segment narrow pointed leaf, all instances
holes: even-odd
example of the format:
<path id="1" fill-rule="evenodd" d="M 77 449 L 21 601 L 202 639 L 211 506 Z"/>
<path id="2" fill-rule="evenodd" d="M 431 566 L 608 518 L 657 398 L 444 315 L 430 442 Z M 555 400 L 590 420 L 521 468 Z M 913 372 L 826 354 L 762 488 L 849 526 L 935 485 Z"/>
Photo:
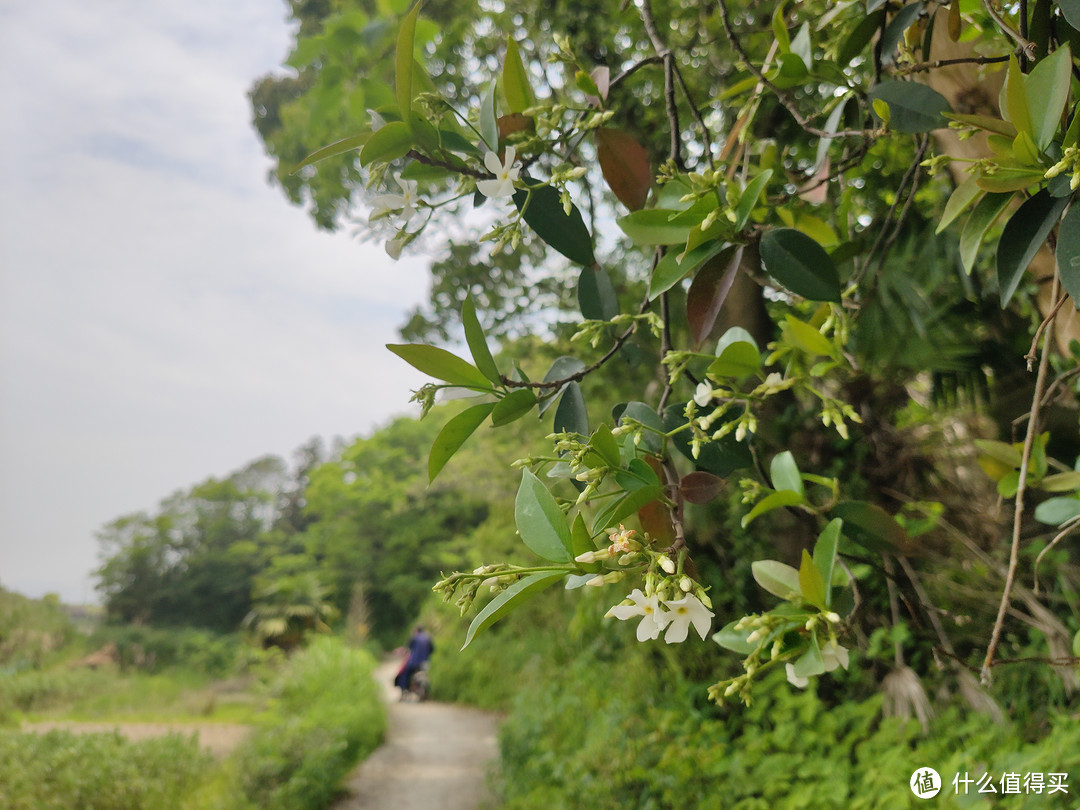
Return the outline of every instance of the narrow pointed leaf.
<path id="1" fill-rule="evenodd" d="M 447 351 L 437 347 L 418 344 L 387 344 L 387 348 L 418 370 L 432 377 L 455 385 L 491 391 L 491 383 L 476 367 Z"/>
<path id="2" fill-rule="evenodd" d="M 1010 218 L 1004 228 L 998 244 L 997 261 L 997 273 L 1002 309 L 1006 306 L 1018 287 L 1024 273 L 1039 249 L 1045 244 L 1047 237 L 1060 218 L 1069 198 L 1055 198 L 1044 188 L 1025 202 Z"/>
<path id="3" fill-rule="evenodd" d="M 1007 72 L 1007 76 L 1003 91 L 1005 102 L 1003 111 L 1018 132 L 1025 132 L 1030 136 L 1035 137 L 1029 104 L 1025 79 L 1015 55 L 1010 55 Z"/>
<path id="4" fill-rule="evenodd" d="M 740 197 L 734 211 L 736 218 L 734 226 L 735 231 L 740 231 L 745 227 L 753 209 L 772 176 L 772 169 L 767 169 L 755 177 L 748 185 Z"/>
<path id="5" fill-rule="evenodd" d="M 970 275 L 980 247 L 987 233 L 1013 197 L 1013 193 L 987 193 L 979 202 L 969 215 L 962 230 L 959 246 L 960 257 L 965 272 Z"/>
<path id="6" fill-rule="evenodd" d="M 502 77 L 504 92 L 510 113 L 520 113 L 533 106 L 534 102 L 528 74 L 522 62 L 518 46 L 513 38 L 508 36 Z"/>
<path id="7" fill-rule="evenodd" d="M 906 551 L 909 541 L 907 534 L 895 519 L 879 506 L 861 501 L 845 501 L 837 504 L 830 513 L 844 521 L 844 534 L 863 547 L 875 552 L 888 551 Z"/>
<path id="8" fill-rule="evenodd" d="M 588 413 L 580 385 L 576 382 L 571 382 L 566 385 L 555 413 L 553 428 L 555 432 L 567 431 L 585 436 L 589 435 Z"/>
<path id="9" fill-rule="evenodd" d="M 782 490 L 769 494 L 755 505 L 747 515 L 742 518 L 741 523 L 743 529 L 761 515 L 780 508 L 791 506 L 801 505 L 805 503 L 804 495 L 792 490 Z"/>
<path id="10" fill-rule="evenodd" d="M 594 532 L 598 532 L 616 525 L 630 516 L 636 514 L 641 508 L 662 496 L 662 489 L 658 486 L 652 486 L 638 489 L 627 493 L 604 508 L 597 516 L 592 527 Z"/>
<path id="11" fill-rule="evenodd" d="M 668 250 L 654 268 L 650 282 L 649 297 L 654 300 L 677 284 L 684 278 L 721 251 L 727 245 L 723 240 L 707 241 L 684 254 L 680 262 L 680 253 L 675 249 Z"/>
<path id="12" fill-rule="evenodd" d="M 571 559 L 572 537 L 565 516 L 548 490 L 532 472 L 526 469 L 523 473 L 522 479 L 515 501 L 515 521 L 522 540 L 533 552 L 545 559 L 555 562 L 566 562 Z"/>
<path id="13" fill-rule="evenodd" d="M 497 367 L 487 345 L 485 336 L 476 314 L 475 306 L 471 294 L 466 297 L 462 310 L 462 317 L 467 343 L 476 366 L 487 379 L 496 384 L 501 384 L 501 378 Z"/>
<path id="14" fill-rule="evenodd" d="M 569 216 L 564 212 L 558 191 L 548 185 L 528 191 L 520 188 L 513 194 L 513 200 L 526 222 L 544 242 L 570 260 L 587 267 L 595 264 L 591 236 L 577 207 L 572 205 Z"/>
<path id="15" fill-rule="evenodd" d="M 687 224 L 680 220 L 671 220 L 682 212 L 673 210 L 656 208 L 636 211 L 617 219 L 617 224 L 635 244 L 648 246 L 655 245 L 676 245 L 685 243 L 693 224 Z"/>
<path id="16" fill-rule="evenodd" d="M 1017 130 L 1011 123 L 1001 119 L 979 114 L 962 114 L 949 112 L 942 114 L 948 119 L 971 125 L 993 133 L 999 134 L 1011 140 L 1017 136 Z"/>
<path id="17" fill-rule="evenodd" d="M 831 606 L 831 596 L 834 566 L 843 522 L 839 518 L 831 520 L 820 535 L 814 547 L 813 554 L 813 561 L 820 573 L 825 587 L 825 607 Z"/>
<path id="18" fill-rule="evenodd" d="M 748 655 L 756 649 L 758 645 L 750 644 L 747 640 L 752 630 L 748 628 L 744 630 L 739 630 L 735 628 L 738 620 L 731 622 L 712 636 L 712 640 L 719 645 L 740 655 Z"/>
<path id="19" fill-rule="evenodd" d="M 976 177 L 970 177 L 959 185 L 950 196 L 935 232 L 939 234 L 944 230 L 970 205 L 983 194 L 976 181 Z"/>
<path id="20" fill-rule="evenodd" d="M 783 599 L 788 599 L 801 595 L 798 571 L 791 566 L 774 560 L 753 561 L 751 568 L 754 579 L 761 587 L 770 593 Z"/>
<path id="21" fill-rule="evenodd" d="M 822 608 L 826 606 L 825 583 L 820 572 L 814 564 L 810 554 L 804 548 L 802 555 L 799 571 L 799 583 L 804 598 L 810 603 Z"/>
<path id="22" fill-rule="evenodd" d="M 307 166 L 322 160 L 362 148 L 372 136 L 373 132 L 367 131 L 342 139 L 317 150 L 309 155 L 294 168 L 292 174 Z"/>
<path id="23" fill-rule="evenodd" d="M 492 412 L 492 427 L 498 427 L 513 422 L 525 415 L 536 405 L 537 397 L 531 389 L 521 388 L 513 391 L 501 399 L 495 406 Z"/>
<path id="24" fill-rule="evenodd" d="M 489 85 L 481 100 L 480 116 L 479 120 L 481 137 L 489 149 L 495 152 L 499 151 L 495 95 L 496 91 L 496 83 L 494 79 Z"/>
<path id="25" fill-rule="evenodd" d="M 1045 150 L 1052 140 L 1060 124 L 1070 91 L 1072 58 L 1068 44 L 1064 44 L 1036 64 L 1029 75 L 1025 77 L 1025 87 L 1033 131 L 1031 135 L 1039 150 Z"/>
<path id="26" fill-rule="evenodd" d="M 1037 521 L 1045 524 L 1058 526 L 1080 516 L 1080 500 L 1070 497 L 1054 497 L 1043 502 L 1036 508 L 1034 516 Z"/>
<path id="27" fill-rule="evenodd" d="M 500 619 L 527 599 L 565 577 L 567 573 L 552 573 L 540 572 L 526 576 L 503 591 L 490 601 L 471 623 L 461 650 L 469 646 L 475 637 Z"/>
<path id="28" fill-rule="evenodd" d="M 1062 288 L 1070 295 L 1074 306 L 1080 309 L 1080 206 L 1074 204 L 1069 208 L 1061 222 L 1058 235 L 1056 257 L 1059 269 Z"/>
<path id="29" fill-rule="evenodd" d="M 839 275 L 831 258 L 815 240 L 793 228 L 781 228 L 768 231 L 761 239 L 760 252 L 765 270 L 777 281 L 790 291 L 805 298 L 812 300 L 840 302 L 841 298 Z"/>
<path id="30" fill-rule="evenodd" d="M 793 673 L 796 677 L 803 678 L 811 677 L 825 673 L 825 667 L 816 636 L 811 636 L 811 640 L 806 652 L 793 664 Z"/>
<path id="31" fill-rule="evenodd" d="M 687 295 L 686 305 L 688 322 L 690 326 L 692 339 L 695 345 L 700 345 L 712 330 L 721 308 L 729 293 L 739 269 L 744 249 L 744 245 L 731 245 L 704 263 L 693 280 Z"/>
<path id="32" fill-rule="evenodd" d="M 618 314 L 618 300 L 609 275 L 603 268 L 584 267 L 580 273 L 577 293 L 580 310 L 584 318 L 594 320 L 609 320 Z"/>
<path id="33" fill-rule="evenodd" d="M 647 200 L 653 177 L 647 151 L 629 134 L 620 130 L 600 128 L 594 132 L 597 148 L 597 155 L 604 178 L 612 192 L 631 212 L 641 209 Z"/>
<path id="34" fill-rule="evenodd" d="M 404 156 L 414 146 L 414 137 L 411 129 L 406 123 L 398 121 L 388 123 L 372 134 L 363 147 L 360 154 L 360 162 L 362 166 L 366 167 L 376 162 L 388 162 Z"/>
<path id="35" fill-rule="evenodd" d="M 429 453 L 428 466 L 429 482 L 433 480 L 457 451 L 484 421 L 494 408 L 495 403 L 483 403 L 468 408 L 448 421 L 436 438 Z"/>
<path id="36" fill-rule="evenodd" d="M 773 457 L 770 467 L 770 477 L 774 489 L 778 491 L 788 490 L 793 491 L 801 495 L 805 495 L 804 487 L 801 476 L 793 455 L 790 451 L 784 451 Z"/>

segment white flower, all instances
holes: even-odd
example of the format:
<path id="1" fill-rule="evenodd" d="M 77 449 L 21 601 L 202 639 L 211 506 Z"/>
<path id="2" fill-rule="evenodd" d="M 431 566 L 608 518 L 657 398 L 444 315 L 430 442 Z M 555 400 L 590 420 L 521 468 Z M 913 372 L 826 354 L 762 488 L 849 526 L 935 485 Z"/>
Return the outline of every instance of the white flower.
<path id="1" fill-rule="evenodd" d="M 484 164 L 489 171 L 495 175 L 495 179 L 477 180 L 477 188 L 481 193 L 490 198 L 512 196 L 514 192 L 514 184 L 519 178 L 520 168 L 511 168 L 517 155 L 514 147 L 508 146 L 505 150 L 505 161 L 500 162 L 496 153 L 489 151 L 484 155 Z"/>
<path id="2" fill-rule="evenodd" d="M 806 677 L 801 677 L 795 674 L 794 665 L 788 662 L 786 665 L 787 681 L 798 688 L 805 688 L 808 684 L 810 680 Z"/>
<path id="3" fill-rule="evenodd" d="M 385 251 L 392 259 L 396 261 L 400 258 L 405 242 L 400 236 L 396 236 L 385 243 Z"/>
<path id="4" fill-rule="evenodd" d="M 394 211 L 400 210 L 403 218 L 403 225 L 407 225 L 416 212 L 419 201 L 416 181 L 403 179 L 399 176 L 396 180 L 403 194 L 393 194 L 379 195 L 372 200 L 373 211 L 369 217 L 369 223 Z"/>
<path id="5" fill-rule="evenodd" d="M 696 404 L 700 407 L 706 407 L 712 399 L 713 391 L 710 385 L 706 382 L 702 382 L 697 387 L 693 399 Z"/>
<path id="6" fill-rule="evenodd" d="M 688 594 L 681 599 L 665 601 L 665 605 L 668 610 L 667 630 L 665 636 L 665 641 L 670 644 L 684 641 L 688 634 L 688 629 L 691 623 L 703 640 L 707 637 L 711 624 L 711 620 L 714 614 L 693 594 Z"/>
<path id="7" fill-rule="evenodd" d="M 849 663 L 849 651 L 834 640 L 830 640 L 820 649 L 826 672 L 832 671 L 839 667 L 847 670 Z"/>
<path id="8" fill-rule="evenodd" d="M 647 596 L 639 589 L 635 589 L 628 597 L 633 605 L 619 605 L 611 608 L 607 614 L 621 620 L 625 620 L 638 616 L 643 617 L 637 628 L 637 640 L 644 641 L 657 638 L 660 632 L 669 621 L 669 614 L 660 610 L 656 595 Z"/>

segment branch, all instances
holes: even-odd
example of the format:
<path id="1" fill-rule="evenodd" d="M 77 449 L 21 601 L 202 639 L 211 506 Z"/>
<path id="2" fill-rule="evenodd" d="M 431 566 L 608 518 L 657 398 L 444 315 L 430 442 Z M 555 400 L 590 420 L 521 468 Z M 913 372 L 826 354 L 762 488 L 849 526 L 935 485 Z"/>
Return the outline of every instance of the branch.
<path id="1" fill-rule="evenodd" d="M 405 157 L 413 159 L 420 163 L 431 166 L 441 168 L 479 179 L 493 179 L 495 175 L 475 169 L 463 164 L 457 164 L 432 158 L 415 150 L 410 150 L 406 153 Z"/>
<path id="2" fill-rule="evenodd" d="M 1072 532 L 1080 527 L 1080 515 L 1068 521 L 1063 525 L 1062 529 L 1053 539 L 1038 555 L 1033 566 L 1033 591 L 1037 595 L 1039 591 L 1038 568 L 1044 556 L 1055 547 L 1058 543 Z"/>
<path id="3" fill-rule="evenodd" d="M 896 74 L 903 75 L 933 70 L 953 65 L 966 64 L 988 64 L 1004 62 L 1008 62 L 1008 56 L 981 56 L 977 57 L 970 57 L 946 59 L 922 62 L 898 68 Z"/>
<path id="4" fill-rule="evenodd" d="M 980 674 L 982 685 L 988 686 L 991 678 L 990 672 L 1003 627 L 1006 612 L 1008 608 L 1018 563 L 1020 538 L 1028 471 L 1041 408 L 1052 341 L 1049 334 L 1045 339 L 1038 370 L 1030 417 L 1027 424 L 1019 474 L 1018 486 L 1015 498 L 1013 528 L 1008 570 L 995 623 Z M 1055 262 L 1051 300 L 1056 300 L 1059 294 L 1060 282 L 1060 272 Z M 1048 317 L 1052 320 L 1057 310 Z"/>
<path id="5" fill-rule="evenodd" d="M 1000 30 L 1005 33 L 1008 37 L 1014 41 L 1027 59 L 1034 59 L 1036 51 L 1036 46 L 1015 30 L 1011 28 L 989 0 L 982 0 L 982 4 Z"/>
<path id="6" fill-rule="evenodd" d="M 663 60 L 665 75 L 665 107 L 669 122 L 670 140 L 669 156 L 680 171 L 686 171 L 681 156 L 681 133 L 674 88 L 675 74 L 674 54 L 661 37 L 657 28 L 649 0 L 638 0 L 638 5 L 643 23 L 651 43 L 658 56 Z"/>

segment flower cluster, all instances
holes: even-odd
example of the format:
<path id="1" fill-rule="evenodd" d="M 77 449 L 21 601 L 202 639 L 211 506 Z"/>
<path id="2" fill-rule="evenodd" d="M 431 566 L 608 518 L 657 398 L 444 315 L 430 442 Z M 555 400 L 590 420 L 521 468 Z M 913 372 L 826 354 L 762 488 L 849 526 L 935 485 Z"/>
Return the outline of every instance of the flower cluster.
<path id="1" fill-rule="evenodd" d="M 829 672 L 841 667 L 847 671 L 849 663 L 849 651 L 844 647 L 838 644 L 835 639 L 831 639 L 821 647 L 820 653 L 825 667 L 825 672 Z M 797 675 L 793 663 L 786 663 L 787 681 L 798 688 L 805 688 L 808 684 L 810 678 Z"/>
<path id="2" fill-rule="evenodd" d="M 664 638 L 666 643 L 678 643 L 687 639 L 689 627 L 693 626 L 703 640 L 707 637 L 711 626 L 711 620 L 714 614 L 694 594 L 686 593 L 679 600 L 661 600 L 657 594 L 647 595 L 639 589 L 635 589 L 622 604 L 612 607 L 606 615 L 622 620 L 626 620 L 639 616 L 643 617 L 637 627 L 636 635 L 639 642 L 657 638 L 662 630 L 666 630 Z"/>

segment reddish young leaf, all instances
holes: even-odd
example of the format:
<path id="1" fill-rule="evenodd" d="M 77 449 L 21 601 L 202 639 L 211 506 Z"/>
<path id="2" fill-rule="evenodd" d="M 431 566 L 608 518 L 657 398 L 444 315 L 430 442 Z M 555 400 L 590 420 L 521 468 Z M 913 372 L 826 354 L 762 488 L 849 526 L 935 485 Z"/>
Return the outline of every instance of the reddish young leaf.
<path id="1" fill-rule="evenodd" d="M 733 245 L 725 249 L 702 265 L 690 286 L 686 304 L 688 321 L 691 328 L 691 335 L 695 345 L 700 345 L 711 331 L 721 308 L 732 286 L 741 262 L 743 251 L 743 245 Z"/>
<path id="2" fill-rule="evenodd" d="M 638 510 L 638 518 L 643 530 L 659 543 L 669 545 L 675 542 L 675 534 L 669 510 L 660 500 L 653 500 Z"/>
<path id="3" fill-rule="evenodd" d="M 608 185 L 619 200 L 632 211 L 640 210 L 645 204 L 652 182 L 652 174 L 646 150 L 631 135 L 619 130 L 600 128 L 595 133 L 598 156 L 603 175 Z"/>
<path id="4" fill-rule="evenodd" d="M 710 473 L 701 471 L 696 471 L 688 474 L 682 478 L 679 488 L 682 497 L 687 501 L 694 504 L 706 504 L 715 498 L 723 491 L 724 479 Z"/>
<path id="5" fill-rule="evenodd" d="M 533 119 L 520 113 L 512 113 L 499 117 L 497 120 L 498 137 L 501 143 L 510 134 L 521 131 L 526 131 L 534 129 L 534 124 Z"/>

